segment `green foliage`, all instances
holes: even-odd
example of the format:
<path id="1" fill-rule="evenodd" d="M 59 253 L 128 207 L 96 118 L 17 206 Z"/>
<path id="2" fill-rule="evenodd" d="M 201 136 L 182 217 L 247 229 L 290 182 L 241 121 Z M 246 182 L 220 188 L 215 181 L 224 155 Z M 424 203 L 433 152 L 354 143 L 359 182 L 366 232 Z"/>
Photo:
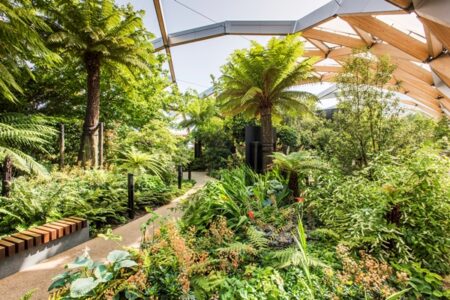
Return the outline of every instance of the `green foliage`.
<path id="1" fill-rule="evenodd" d="M 448 299 L 450 296 L 450 290 L 445 290 L 443 285 L 444 279 L 439 275 L 428 270 L 429 269 L 424 268 L 418 263 L 411 263 L 413 264 L 405 265 L 393 264 L 394 268 L 399 271 L 407 274 L 408 278 L 406 285 L 408 289 L 407 293 L 408 299 L 416 299 L 424 296 L 428 299 Z"/>
<path id="2" fill-rule="evenodd" d="M 185 227 L 195 226 L 199 229 L 204 230 L 208 228 L 210 223 L 218 216 L 224 216 L 228 221 L 230 227 L 234 229 L 238 228 L 250 222 L 249 211 L 255 212 L 256 217 L 271 214 L 278 209 L 278 205 L 284 203 L 285 198 L 289 195 L 287 188 L 281 184 L 279 180 L 282 180 L 276 172 L 270 173 L 263 175 L 259 175 L 247 168 L 242 167 L 228 171 L 221 172 L 220 181 L 209 182 L 206 187 L 198 193 L 189 201 L 185 203 L 184 214 L 182 218 L 183 223 Z"/>
<path id="3" fill-rule="evenodd" d="M 145 173 L 157 176 L 161 178 L 167 178 L 169 174 L 169 170 L 164 166 L 162 162 L 162 158 L 148 153 L 142 152 L 133 147 L 129 150 L 125 151 L 120 155 L 124 158 L 117 159 L 117 161 L 119 168 L 124 170 L 129 173 L 133 173 L 137 175 L 141 175 Z"/>
<path id="4" fill-rule="evenodd" d="M 408 157 L 392 158 L 387 161 L 380 160 L 372 165 L 360 175 L 343 177 L 335 174 L 330 174 L 322 178 L 319 187 L 311 190 L 308 197 L 312 202 L 312 207 L 326 226 L 334 230 L 351 245 L 357 247 L 365 247 L 384 258 L 403 263 L 414 261 L 420 261 L 427 268 L 435 272 L 449 272 L 448 265 L 445 258 L 449 256 L 449 233 L 447 229 L 450 225 L 448 217 L 450 213 L 450 182 L 448 173 L 449 163 L 447 159 L 426 149 Z"/>
<path id="5" fill-rule="evenodd" d="M 44 117 L 40 116 L 27 116 L 19 114 L 0 114 L 0 160 L 2 161 L 7 155 L 12 158 L 14 166 L 20 170 L 27 173 L 47 174 L 45 167 L 38 163 L 33 157 L 28 154 L 31 152 L 40 153 L 45 153 L 52 137 L 55 136 L 56 131 L 52 128 Z"/>
<path id="6" fill-rule="evenodd" d="M 312 64 L 315 60 L 311 58 L 298 63 L 298 59 L 303 55 L 303 45 L 296 35 L 290 35 L 283 39 L 274 38 L 269 41 L 266 47 L 253 41 L 250 49 L 237 50 L 231 55 L 227 64 L 222 67 L 222 76 L 219 81 L 218 87 L 219 91 L 219 98 L 222 103 L 225 112 L 235 115 L 241 113 L 246 116 L 253 117 L 260 115 L 264 107 L 271 108 L 274 116 L 281 116 L 287 112 L 309 112 L 308 101 L 316 100 L 314 95 L 304 92 L 287 90 L 301 82 L 307 82 L 313 80 L 311 76 Z"/>
<path id="7" fill-rule="evenodd" d="M 293 152 L 286 155 L 280 152 L 275 152 L 273 155 L 274 160 L 273 162 L 275 166 L 286 172 L 291 173 L 296 173 L 299 177 L 299 179 L 306 179 L 310 175 L 319 171 L 324 171 L 328 166 L 313 153 L 306 151 L 299 151 L 297 152 Z"/>
<path id="8" fill-rule="evenodd" d="M 195 142 L 200 142 L 204 150 L 201 157 L 193 163 L 208 169 L 208 171 L 217 170 L 227 167 L 228 159 L 232 154 L 233 141 L 230 134 L 224 129 L 224 122 L 221 118 L 214 117 L 209 120 L 209 122 L 199 125 L 192 133 Z"/>
<path id="9" fill-rule="evenodd" d="M 76 258 L 74 262 L 67 265 L 68 271 L 53 278 L 53 282 L 49 288 L 50 293 L 50 299 L 91 299 L 92 296 L 103 293 L 108 292 L 114 297 L 128 299 L 135 299 L 144 296 L 139 292 L 138 283 L 128 281 L 129 277 L 136 274 L 136 268 L 137 264 L 129 252 L 120 250 L 114 250 L 108 254 L 106 263 L 94 262 L 90 259 L 89 255 L 86 253 Z"/>
<path id="10" fill-rule="evenodd" d="M 152 67 L 151 63 L 156 61 L 152 53 L 152 46 L 150 42 L 152 35 L 145 30 L 142 21 L 143 11 L 135 12 L 131 6 L 124 8 L 119 8 L 111 0 L 89 0 L 87 1 L 55 1 L 54 5 L 49 8 L 49 14 L 52 18 L 54 32 L 48 36 L 48 42 L 53 46 L 61 49 L 65 53 L 84 61 L 87 54 L 95 54 L 100 56 L 102 64 L 114 70 L 126 80 L 132 80 L 136 77 L 133 73 L 134 70 L 149 71 Z"/>
<path id="11" fill-rule="evenodd" d="M 337 135 L 330 143 L 337 149 L 335 153 L 346 169 L 351 169 L 353 163 L 359 168 L 367 166 L 372 157 L 381 151 L 389 149 L 399 124 L 399 115 L 401 111 L 394 93 L 384 89 L 395 68 L 386 56 L 378 60 L 371 58 L 367 52 L 357 52 L 343 64 L 343 72 L 338 75 L 337 80 L 340 93 L 336 112 L 333 117 Z"/>
<path id="12" fill-rule="evenodd" d="M 284 125 L 285 126 L 280 126 L 276 128 L 276 132 L 277 138 L 280 144 L 285 147 L 294 148 L 299 145 L 298 144 L 298 139 L 296 130 L 292 127 L 291 127 Z"/>
<path id="13" fill-rule="evenodd" d="M 97 170 L 87 171 L 75 169 L 68 172 L 52 172 L 49 177 L 23 178 L 14 179 L 10 198 L 0 198 L 0 235 L 27 229 L 31 226 L 38 225 L 74 215 L 88 219 L 93 234 L 108 226 L 121 224 L 127 221 L 127 178 L 125 174 Z M 144 174 L 136 177 L 136 208 L 143 211 L 145 207 L 154 207 L 168 203 L 172 198 L 180 193 L 174 185 L 167 185 L 158 177 Z"/>
<path id="14" fill-rule="evenodd" d="M 1 102 L 17 101 L 16 93 L 23 93 L 19 79 L 23 73 L 28 73 L 28 77 L 32 76 L 28 62 L 35 57 L 43 57 L 46 63 L 53 63 L 60 58 L 49 50 L 48 50 L 39 32 L 50 32 L 51 30 L 45 20 L 39 12 L 39 8 L 34 6 L 32 1 L 26 0 L 13 1 L 9 0 L 2 0 L 0 3 L 0 13 L 2 17 L 0 20 L 0 72 L 2 75 L 0 78 L 0 94 L 2 97 Z"/>

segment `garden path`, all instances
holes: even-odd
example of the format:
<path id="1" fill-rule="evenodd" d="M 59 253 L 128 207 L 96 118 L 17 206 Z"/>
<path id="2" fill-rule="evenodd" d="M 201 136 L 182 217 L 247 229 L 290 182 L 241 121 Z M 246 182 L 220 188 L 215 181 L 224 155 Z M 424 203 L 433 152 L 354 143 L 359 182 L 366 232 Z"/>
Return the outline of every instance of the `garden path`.
<path id="1" fill-rule="evenodd" d="M 138 247 L 141 238 L 140 229 L 140 225 L 149 219 L 149 215 L 145 215 L 113 230 L 114 233 L 122 236 L 121 242 L 111 241 L 107 241 L 101 238 L 95 238 L 50 258 L 34 266 L 5 278 L 0 280 L 0 300 L 17 300 L 27 292 L 31 290 L 35 289 L 32 299 L 44 300 L 48 298 L 47 288 L 51 283 L 52 278 L 64 271 L 64 265 L 72 261 L 78 256 L 87 248 L 93 260 L 101 260 L 105 258 L 110 251 L 122 247 Z M 158 215 L 171 219 L 180 217 L 180 211 L 175 209 L 180 201 L 186 198 L 194 193 L 204 186 L 210 179 L 204 172 L 192 172 L 192 177 L 197 183 L 183 195 L 175 199 L 170 203 L 155 210 Z"/>

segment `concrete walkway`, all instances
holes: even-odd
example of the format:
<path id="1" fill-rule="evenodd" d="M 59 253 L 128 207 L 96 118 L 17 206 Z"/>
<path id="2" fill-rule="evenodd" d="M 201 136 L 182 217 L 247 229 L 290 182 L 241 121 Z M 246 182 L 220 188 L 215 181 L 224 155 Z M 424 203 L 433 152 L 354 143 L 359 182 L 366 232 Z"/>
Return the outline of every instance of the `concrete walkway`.
<path id="1" fill-rule="evenodd" d="M 110 251 L 123 247 L 138 247 L 141 238 L 140 225 L 148 220 L 149 216 L 147 215 L 115 229 L 114 233 L 122 236 L 122 241 L 118 242 L 112 241 L 107 241 L 101 238 L 92 239 L 69 250 L 59 254 L 40 263 L 39 264 L 0 280 L 0 299 L 5 300 L 17 300 L 27 292 L 31 290 L 35 289 L 32 299 L 44 300 L 48 298 L 47 288 L 51 283 L 53 277 L 63 272 L 66 264 L 73 261 L 86 248 L 90 249 L 90 254 L 93 260 L 103 260 Z M 195 186 L 183 195 L 175 199 L 169 204 L 154 210 L 158 215 L 168 218 L 178 218 L 180 214 L 176 209 L 178 203 L 200 189 L 210 178 L 203 173 L 199 172 L 192 172 L 192 179 L 196 180 Z"/>

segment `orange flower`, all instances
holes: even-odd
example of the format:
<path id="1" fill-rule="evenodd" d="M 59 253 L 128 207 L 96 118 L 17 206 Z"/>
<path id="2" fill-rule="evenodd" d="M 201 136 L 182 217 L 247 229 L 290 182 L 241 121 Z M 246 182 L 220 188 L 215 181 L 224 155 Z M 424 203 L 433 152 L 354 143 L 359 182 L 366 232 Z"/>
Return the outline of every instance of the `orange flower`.
<path id="1" fill-rule="evenodd" d="M 303 198 L 305 197 L 296 197 L 295 200 L 297 203 L 303 203 L 305 199 Z"/>
<path id="2" fill-rule="evenodd" d="M 255 216 L 254 218 L 254 212 L 252 211 L 248 211 L 248 213 L 247 213 L 249 218 L 252 220 L 254 220 Z"/>

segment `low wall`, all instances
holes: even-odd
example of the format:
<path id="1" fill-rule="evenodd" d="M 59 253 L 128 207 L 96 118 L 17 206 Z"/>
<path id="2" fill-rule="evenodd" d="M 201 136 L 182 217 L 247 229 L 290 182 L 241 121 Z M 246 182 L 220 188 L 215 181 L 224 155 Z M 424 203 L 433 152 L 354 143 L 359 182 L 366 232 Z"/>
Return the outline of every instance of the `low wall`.
<path id="1" fill-rule="evenodd" d="M 47 243 L 36 246 L 0 260 L 0 279 L 30 267 L 44 260 L 89 240 L 89 226 L 87 226 L 70 234 L 54 240 Z"/>

